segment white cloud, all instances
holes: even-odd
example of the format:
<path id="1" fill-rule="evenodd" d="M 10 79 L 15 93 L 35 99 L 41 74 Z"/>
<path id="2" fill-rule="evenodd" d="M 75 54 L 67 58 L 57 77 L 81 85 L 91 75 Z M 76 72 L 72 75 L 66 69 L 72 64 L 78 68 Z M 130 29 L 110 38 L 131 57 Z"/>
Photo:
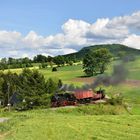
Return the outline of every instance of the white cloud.
<path id="1" fill-rule="evenodd" d="M 140 11 L 136 12 L 130 15 L 117 17 L 113 18 L 110 22 L 110 26 L 114 26 L 115 28 L 116 24 L 118 26 L 126 26 L 132 28 L 139 28 L 140 30 Z"/>
<path id="2" fill-rule="evenodd" d="M 91 25 L 89 31 L 87 33 L 87 37 L 94 38 L 110 39 L 118 39 L 126 37 L 129 33 L 129 31 L 127 27 L 121 26 L 110 26 L 111 19 L 110 21 L 107 17 L 106 19 L 99 19 L 94 23 Z"/>
<path id="3" fill-rule="evenodd" d="M 1 32 L 0 30 L 0 48 L 5 46 L 6 44 L 6 46 L 11 45 L 15 45 L 20 41 L 21 37 L 21 33 L 14 31 L 10 32 L 12 31 L 6 31 L 2 30 Z"/>
<path id="4" fill-rule="evenodd" d="M 62 26 L 62 33 L 59 33 L 55 35 L 45 36 L 38 35 L 35 31 L 31 31 L 25 36 L 23 36 L 20 32 L 12 31 L 0 31 L 0 57 L 8 56 L 19 57 L 26 57 L 24 56 L 32 57 L 37 54 L 41 54 L 54 56 L 55 55 L 71 53 L 75 52 L 79 50 L 83 47 L 89 45 L 95 44 L 112 43 L 121 43 L 129 46 L 130 47 L 136 48 L 140 49 L 140 35 L 136 34 L 140 31 L 140 11 L 139 11 L 130 15 L 117 17 L 111 18 L 113 19 L 106 18 L 96 19 L 98 20 L 93 23 L 88 23 L 82 20 L 76 20 L 70 19 L 65 23 Z"/>
<path id="5" fill-rule="evenodd" d="M 90 27 L 90 24 L 86 22 L 81 20 L 77 20 L 69 19 L 63 26 L 62 24 L 62 29 L 64 33 L 64 34 L 68 35 L 72 35 L 77 37 L 78 36 L 84 36 L 86 32 L 87 32 L 89 27 Z"/>
<path id="6" fill-rule="evenodd" d="M 36 35 L 38 34 L 33 31 L 31 31 L 26 35 L 28 36 L 25 36 L 22 40 L 22 42 L 25 46 L 33 48 L 39 48 L 39 47 L 44 45 L 44 37 L 42 36 Z"/>
<path id="7" fill-rule="evenodd" d="M 133 34 L 129 36 L 127 37 L 129 38 L 124 39 L 124 42 L 123 40 L 122 44 L 133 47 L 134 48 L 140 49 L 140 36 Z"/>

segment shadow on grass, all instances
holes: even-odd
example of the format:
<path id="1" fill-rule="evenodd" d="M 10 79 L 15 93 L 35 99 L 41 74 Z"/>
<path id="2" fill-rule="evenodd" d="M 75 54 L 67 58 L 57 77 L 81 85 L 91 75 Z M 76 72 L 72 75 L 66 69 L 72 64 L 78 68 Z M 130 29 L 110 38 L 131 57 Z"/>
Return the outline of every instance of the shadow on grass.
<path id="1" fill-rule="evenodd" d="M 98 74 L 94 74 L 91 76 L 86 75 L 78 76 L 76 77 L 79 78 L 94 78 L 99 75 L 100 75 L 99 72 Z"/>

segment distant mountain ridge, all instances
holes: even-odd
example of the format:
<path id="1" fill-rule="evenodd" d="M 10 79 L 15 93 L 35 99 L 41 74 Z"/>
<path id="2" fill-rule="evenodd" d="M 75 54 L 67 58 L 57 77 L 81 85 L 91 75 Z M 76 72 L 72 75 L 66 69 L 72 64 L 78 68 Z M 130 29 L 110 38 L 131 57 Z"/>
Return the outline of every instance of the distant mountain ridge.
<path id="1" fill-rule="evenodd" d="M 125 51 L 126 55 L 140 55 L 140 50 L 133 48 L 131 48 L 127 46 L 119 44 L 104 44 L 100 45 L 94 45 L 82 48 L 81 50 L 75 53 L 70 53 L 72 54 L 63 55 L 66 57 L 72 58 L 81 59 L 85 56 L 84 55 L 90 51 L 93 51 L 100 48 L 106 48 L 115 56 L 117 56 L 119 52 L 123 51 L 124 53 Z"/>

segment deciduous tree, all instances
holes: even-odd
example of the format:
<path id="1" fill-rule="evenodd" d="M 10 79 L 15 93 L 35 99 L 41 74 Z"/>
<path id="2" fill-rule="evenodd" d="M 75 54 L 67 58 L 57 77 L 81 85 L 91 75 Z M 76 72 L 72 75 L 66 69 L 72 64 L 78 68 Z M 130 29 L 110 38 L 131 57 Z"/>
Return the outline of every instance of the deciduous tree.
<path id="1" fill-rule="evenodd" d="M 91 51 L 85 55 L 85 56 L 83 60 L 83 66 L 84 72 L 85 72 L 87 76 L 92 76 L 94 74 L 100 73 L 100 74 L 104 73 L 104 72 L 106 69 L 108 65 L 111 61 L 112 56 L 108 49 L 102 48 L 94 51 Z"/>

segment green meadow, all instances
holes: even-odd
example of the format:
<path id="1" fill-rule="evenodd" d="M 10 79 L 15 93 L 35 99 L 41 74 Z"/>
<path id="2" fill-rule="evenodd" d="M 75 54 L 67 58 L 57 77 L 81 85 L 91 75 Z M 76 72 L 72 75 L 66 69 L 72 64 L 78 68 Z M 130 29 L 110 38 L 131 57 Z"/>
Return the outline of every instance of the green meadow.
<path id="1" fill-rule="evenodd" d="M 123 110 L 121 107 L 100 106 L 91 106 L 72 108 L 68 108 L 62 109 L 60 108 L 56 110 L 35 110 L 23 112 L 16 112 L 4 114 L 2 115 L 10 118 L 10 120 L 4 123 L 0 124 L 1 133 L 0 138 L 3 140 L 47 140 L 45 139 L 54 140 L 61 140 L 65 139 L 72 140 L 114 140 L 112 139 L 121 140 L 140 140 L 140 115 L 131 115 Z M 100 114 L 98 109 L 96 108 L 100 109 Z M 121 114 L 119 115 L 119 111 Z"/>
<path id="2" fill-rule="evenodd" d="M 80 106 L 72 108 L 46 109 L 34 110 L 22 112 L 15 112 L 17 111 L 9 112 L 5 112 L 1 109 L 0 117 L 5 117 L 10 119 L 4 123 L 0 123 L 0 139 L 3 140 L 61 140 L 65 139 L 70 140 L 139 140 L 140 138 L 140 58 L 135 59 L 137 60 L 125 64 L 128 71 L 127 81 L 115 86 L 104 87 L 108 96 L 119 93 L 124 97 L 124 101 L 126 105 L 130 108 L 128 109 L 122 106 L 102 105 L 88 105 Z M 72 83 L 77 86 L 82 86 L 85 82 L 83 77 L 84 73 L 82 69 L 82 65 L 77 65 L 73 66 L 65 66 L 58 68 L 58 72 L 52 72 L 51 68 L 43 69 L 38 70 L 44 75 L 46 79 L 50 78 L 58 79 L 62 79 L 63 83 L 68 84 Z M 112 66 L 117 62 L 113 62 L 112 64 L 106 72 L 106 74 L 110 74 L 112 71 Z M 10 71 L 20 73 L 22 69 L 13 69 Z M 38 69 L 37 65 L 35 68 Z"/>
<path id="3" fill-rule="evenodd" d="M 84 84 L 84 77 L 82 82 L 77 80 L 74 81 L 73 79 L 80 78 L 86 75 L 84 73 L 82 67 L 82 65 L 81 64 L 70 66 L 65 66 L 59 67 L 57 72 L 52 72 L 52 68 L 40 69 L 39 68 L 37 64 L 35 64 L 34 67 L 30 68 L 31 69 L 39 69 L 39 70 L 45 77 L 47 79 L 51 77 L 51 78 L 62 79 L 63 82 L 66 83 L 73 83 L 79 85 Z M 140 69 L 140 58 L 139 56 L 136 60 L 128 63 L 124 64 L 126 67 L 129 73 L 128 72 L 128 76 L 127 79 L 140 80 L 140 73 L 139 75 Z M 105 72 L 105 74 L 109 74 L 113 71 L 112 70 L 113 65 L 120 63 L 120 61 L 113 61 L 112 63 Z M 3 72 L 7 72 L 9 71 L 19 73 L 23 70 L 20 68 L 18 69 L 3 70 L 5 71 Z"/>

